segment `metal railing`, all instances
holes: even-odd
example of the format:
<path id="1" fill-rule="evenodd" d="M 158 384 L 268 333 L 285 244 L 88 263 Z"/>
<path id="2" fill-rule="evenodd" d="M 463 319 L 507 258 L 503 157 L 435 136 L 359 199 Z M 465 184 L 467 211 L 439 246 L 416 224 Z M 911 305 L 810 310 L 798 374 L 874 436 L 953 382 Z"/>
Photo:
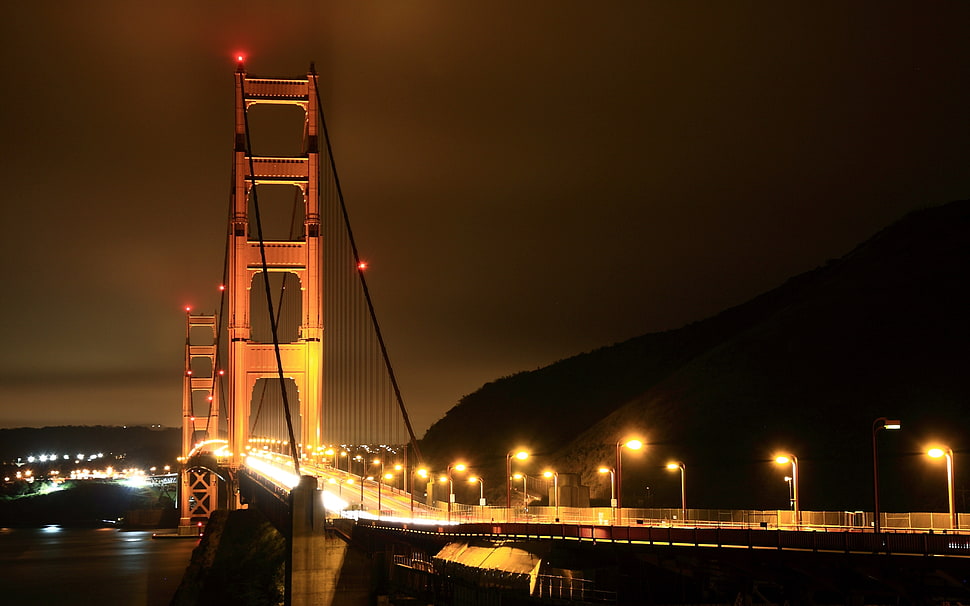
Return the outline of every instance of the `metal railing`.
<path id="1" fill-rule="evenodd" d="M 870 531 L 874 528 L 873 512 L 855 511 L 801 511 L 799 520 L 795 520 L 792 510 L 748 510 L 688 509 L 684 520 L 683 509 L 673 508 L 549 507 L 497 507 L 452 503 L 441 501 L 435 501 L 429 505 L 419 499 L 411 500 L 411 495 L 399 488 L 384 485 L 380 488 L 389 499 L 382 506 L 380 512 L 368 510 L 372 515 L 456 523 L 559 523 L 628 526 L 737 527 L 741 528 Z M 958 529 L 952 529 L 950 514 L 941 512 L 908 512 L 894 513 L 880 512 L 880 527 L 883 532 L 923 532 L 970 533 L 970 516 L 967 512 L 958 514 Z M 251 477 L 285 503 L 284 490 L 259 474 L 250 472 Z M 328 474 L 357 478 L 351 474 L 331 469 Z M 354 505 L 353 495 L 348 493 L 347 497 L 353 508 L 360 509 L 360 504 Z M 374 490 L 378 483 L 367 481 L 368 490 Z"/>
<path id="2" fill-rule="evenodd" d="M 651 525 L 691 527 L 731 527 L 773 529 L 789 529 L 802 528 L 864 531 L 873 529 L 873 512 L 827 511 L 802 511 L 797 524 L 792 510 L 744 510 L 690 509 L 685 520 L 681 508 L 654 508 L 650 509 L 595 507 L 582 508 L 576 507 L 483 507 L 454 503 L 450 520 L 454 523 L 506 523 L 510 522 L 531 523 L 561 523 L 630 526 Z M 907 513 L 881 513 L 881 531 L 888 532 L 927 531 L 954 533 L 970 532 L 970 518 L 970 514 L 959 514 L 959 530 L 951 529 L 949 514 L 936 512 L 911 512 Z M 447 511 L 447 502 L 435 502 L 435 509 L 416 517 L 436 518 Z"/>
<path id="3" fill-rule="evenodd" d="M 731 526 L 605 525 L 535 522 L 475 523 L 439 526 L 433 529 L 420 529 L 404 523 L 375 520 L 364 520 L 359 523 L 389 531 L 433 533 L 448 541 L 465 541 L 476 538 L 581 541 L 675 547 L 720 547 L 844 553 L 849 554 L 881 554 L 970 557 L 970 534 L 926 532 L 863 532 L 856 530 L 803 528 L 793 529 Z"/>
<path id="4" fill-rule="evenodd" d="M 536 577 L 536 585 L 533 595 L 540 598 L 565 601 L 572 603 L 578 602 L 587 603 L 616 603 L 617 595 L 615 591 L 597 589 L 593 581 L 586 579 L 540 574 Z"/>

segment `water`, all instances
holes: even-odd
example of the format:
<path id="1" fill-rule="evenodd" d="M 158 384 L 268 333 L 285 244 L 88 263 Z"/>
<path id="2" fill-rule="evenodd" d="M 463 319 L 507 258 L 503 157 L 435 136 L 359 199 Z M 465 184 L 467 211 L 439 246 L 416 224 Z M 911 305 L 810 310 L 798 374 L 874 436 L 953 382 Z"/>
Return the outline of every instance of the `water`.
<path id="1" fill-rule="evenodd" d="M 43 528 L 0 528 L 0 604 L 7 606 L 54 604 L 69 606 L 167 606 L 179 584 L 198 540 L 186 539 L 153 540 L 151 531 L 122 532 L 115 529 L 67 529 L 56 526 Z"/>

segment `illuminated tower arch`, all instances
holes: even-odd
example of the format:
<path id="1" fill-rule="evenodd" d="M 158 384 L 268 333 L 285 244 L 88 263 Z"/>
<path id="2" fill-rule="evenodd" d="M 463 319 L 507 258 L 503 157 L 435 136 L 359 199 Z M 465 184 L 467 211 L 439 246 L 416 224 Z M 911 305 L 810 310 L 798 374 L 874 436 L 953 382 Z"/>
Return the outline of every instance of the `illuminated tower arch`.
<path id="1" fill-rule="evenodd" d="M 228 406 L 230 419 L 229 438 L 234 467 L 239 467 L 250 437 L 249 423 L 254 387 L 259 379 L 279 379 L 274 343 L 254 342 L 250 313 L 250 297 L 265 297 L 265 293 L 253 289 L 254 278 L 263 273 L 263 255 L 269 273 L 290 273 L 298 276 L 302 301 L 299 331 L 295 340 L 279 343 L 284 379 L 293 379 L 299 395 L 299 407 L 290 402 L 292 416 L 300 416 L 298 440 L 305 450 L 320 444 L 321 427 L 323 330 L 318 132 L 321 123 L 316 98 L 316 74 L 311 70 L 306 79 L 273 79 L 249 77 L 241 64 L 236 73 L 235 98 L 235 140 L 229 244 L 228 299 Z M 299 106 L 304 111 L 303 153 L 295 157 L 248 156 L 246 109 L 258 104 Z M 303 234 L 295 239 L 263 240 L 263 249 L 248 214 L 248 200 L 254 186 L 259 191 L 260 185 L 291 185 L 298 188 L 304 203 Z"/>

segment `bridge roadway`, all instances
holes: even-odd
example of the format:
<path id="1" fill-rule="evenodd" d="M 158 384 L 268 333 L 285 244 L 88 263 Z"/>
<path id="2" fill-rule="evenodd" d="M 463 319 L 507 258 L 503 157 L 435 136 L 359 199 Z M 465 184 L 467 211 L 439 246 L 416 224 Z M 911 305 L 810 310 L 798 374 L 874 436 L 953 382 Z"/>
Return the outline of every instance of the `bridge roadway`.
<path id="1" fill-rule="evenodd" d="M 621 604 L 709 602 L 712 595 L 723 601 L 775 591 L 779 603 L 796 595 L 793 603 L 889 603 L 902 596 L 904 603 L 937 603 L 955 599 L 970 602 L 970 588 L 965 575 L 970 556 L 970 532 L 911 528 L 872 533 L 871 528 L 817 524 L 778 524 L 780 512 L 740 512 L 766 515 L 733 522 L 639 518 L 607 508 L 528 508 L 478 507 L 454 504 L 452 511 L 416 501 L 407 493 L 327 466 L 301 465 L 301 479 L 283 457 L 268 454 L 248 457 L 240 486 L 248 503 L 263 512 L 291 542 L 293 604 L 340 603 L 315 601 L 320 593 L 333 592 L 342 567 L 327 560 L 346 541 L 375 556 L 365 561 L 388 563 L 389 569 L 371 573 L 426 599 L 459 591 L 487 594 L 499 590 L 520 596 L 555 596 L 554 591 L 591 591 L 610 596 L 606 601 Z M 932 601 L 911 601 L 918 596 L 934 596 Z"/>
<path id="2" fill-rule="evenodd" d="M 370 518 L 387 517 L 395 519 L 416 518 L 448 523 L 448 510 L 431 507 L 413 498 L 412 494 L 384 483 L 363 479 L 357 475 L 327 466 L 310 463 L 301 463 L 300 474 L 317 477 L 318 487 L 323 494 L 325 508 L 331 512 L 343 512 L 344 517 L 356 517 Z M 246 457 L 246 468 L 277 486 L 280 490 L 288 492 L 298 485 L 299 479 L 287 457 L 271 453 Z"/>
<path id="3" fill-rule="evenodd" d="M 406 491 L 328 466 L 306 464 L 301 466 L 301 474 L 316 476 L 329 516 L 378 521 L 378 526 L 399 531 L 503 539 L 539 538 L 598 542 L 609 541 L 687 546 L 730 547 L 818 550 L 832 550 L 844 552 L 913 554 L 970 557 L 970 531 L 897 526 L 877 535 L 860 523 L 846 525 L 847 516 L 862 519 L 861 515 L 841 512 L 802 512 L 805 517 L 819 519 L 820 523 L 808 521 L 796 526 L 792 520 L 778 517 L 791 512 L 738 512 L 741 519 L 711 521 L 698 519 L 690 520 L 651 519 L 638 510 L 613 510 L 606 508 L 533 507 L 529 508 L 482 507 L 456 503 L 449 509 L 447 503 L 430 506 Z M 247 467 L 288 493 L 299 481 L 287 459 L 278 454 L 247 458 Z"/>

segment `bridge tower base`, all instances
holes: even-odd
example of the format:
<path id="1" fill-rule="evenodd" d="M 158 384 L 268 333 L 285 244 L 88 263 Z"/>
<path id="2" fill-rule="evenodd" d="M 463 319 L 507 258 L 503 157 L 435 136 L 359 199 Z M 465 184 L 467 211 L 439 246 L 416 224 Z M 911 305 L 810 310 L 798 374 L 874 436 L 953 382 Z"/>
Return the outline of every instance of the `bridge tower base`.
<path id="1" fill-rule="evenodd" d="M 291 513 L 292 525 L 289 541 L 289 554 L 286 569 L 286 586 L 288 593 L 284 602 L 291 606 L 364 606 L 370 604 L 372 563 L 352 549 L 346 542 L 327 530 L 326 512 L 316 478 L 303 475 L 299 485 L 291 491 Z M 355 555 L 363 561 L 355 560 Z"/>

